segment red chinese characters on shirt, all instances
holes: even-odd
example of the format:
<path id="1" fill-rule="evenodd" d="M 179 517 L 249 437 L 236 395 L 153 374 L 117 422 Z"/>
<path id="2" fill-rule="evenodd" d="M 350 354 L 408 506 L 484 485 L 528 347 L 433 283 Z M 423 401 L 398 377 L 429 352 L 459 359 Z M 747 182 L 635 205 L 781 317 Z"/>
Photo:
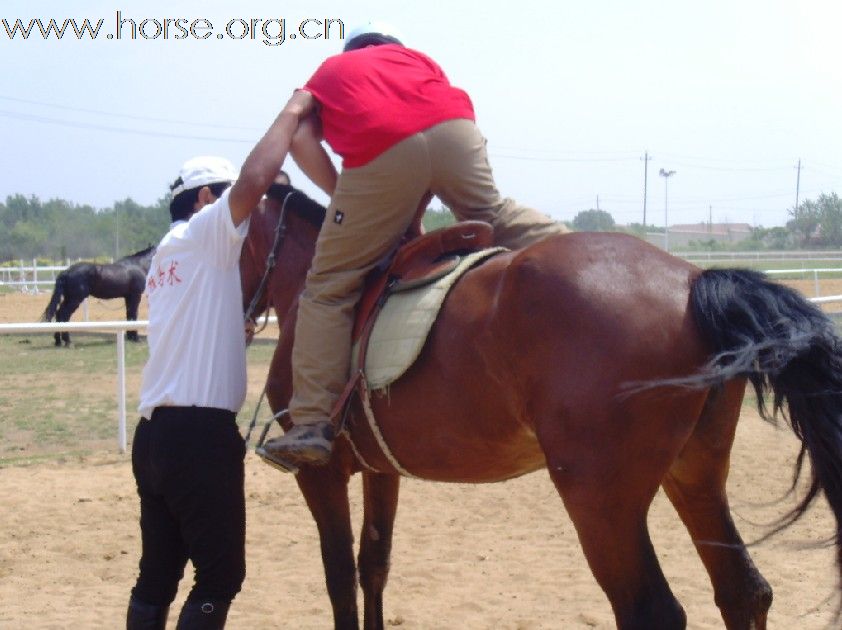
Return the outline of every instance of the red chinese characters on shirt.
<path id="1" fill-rule="evenodd" d="M 170 260 L 168 269 L 165 271 L 158 262 L 157 268 L 154 272 L 149 274 L 147 281 L 147 294 L 152 294 L 155 290 L 169 286 L 173 286 L 182 282 L 181 278 L 177 275 L 177 268 L 180 263 L 176 260 Z"/>

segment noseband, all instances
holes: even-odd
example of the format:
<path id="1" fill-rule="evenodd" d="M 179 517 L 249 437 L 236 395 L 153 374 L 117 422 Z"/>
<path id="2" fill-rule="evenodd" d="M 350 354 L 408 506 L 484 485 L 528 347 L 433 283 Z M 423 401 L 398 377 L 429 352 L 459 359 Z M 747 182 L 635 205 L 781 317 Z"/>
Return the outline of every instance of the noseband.
<path id="1" fill-rule="evenodd" d="M 285 218 L 288 200 L 295 193 L 293 191 L 286 194 L 283 201 L 279 215 L 279 219 L 275 232 L 273 244 L 267 257 L 265 272 L 251 301 L 245 312 L 245 323 L 256 323 L 256 318 L 260 315 L 255 313 L 259 303 L 265 293 L 268 282 L 275 265 L 280 247 L 286 233 L 286 227 Z M 268 309 L 268 303 L 267 306 L 264 310 Z"/>

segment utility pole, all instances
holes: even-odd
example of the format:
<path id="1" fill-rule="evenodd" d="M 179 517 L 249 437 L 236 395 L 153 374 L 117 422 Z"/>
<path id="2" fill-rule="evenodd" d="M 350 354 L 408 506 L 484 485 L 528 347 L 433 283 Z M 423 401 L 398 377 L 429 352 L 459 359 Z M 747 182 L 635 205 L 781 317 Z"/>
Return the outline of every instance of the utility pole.
<path id="1" fill-rule="evenodd" d="M 801 160 L 799 157 L 797 168 L 796 196 L 795 203 L 794 215 L 797 220 L 798 217 L 799 196 L 800 190 L 800 180 L 801 164 Z"/>
<path id="2" fill-rule="evenodd" d="M 664 177 L 665 185 L 665 202 L 664 211 L 665 217 L 664 248 L 666 252 L 669 252 L 669 238 L 668 215 L 668 179 L 677 172 L 674 170 L 666 170 L 661 167 L 659 175 Z"/>
<path id="3" fill-rule="evenodd" d="M 644 162 L 644 185 L 643 208 L 643 226 L 645 232 L 646 222 L 647 198 L 648 170 L 648 163 L 652 158 L 648 155 L 648 149 L 645 153 L 644 158 L 642 158 Z"/>
<path id="4" fill-rule="evenodd" d="M 709 215 L 708 232 L 712 234 L 712 205 L 709 205 Z"/>
<path id="5" fill-rule="evenodd" d="M 599 195 L 597 195 L 596 198 L 596 210 L 600 211 L 599 202 Z"/>

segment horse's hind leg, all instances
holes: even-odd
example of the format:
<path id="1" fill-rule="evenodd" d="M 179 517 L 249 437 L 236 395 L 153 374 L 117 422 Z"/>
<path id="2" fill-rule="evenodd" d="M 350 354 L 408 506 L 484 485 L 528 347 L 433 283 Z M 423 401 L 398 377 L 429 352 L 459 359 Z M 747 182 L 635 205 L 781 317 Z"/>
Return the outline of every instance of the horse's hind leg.
<path id="1" fill-rule="evenodd" d="M 682 629 L 686 627 L 686 615 L 671 590 L 661 569 L 648 532 L 647 513 L 661 481 L 679 447 L 678 437 L 656 430 L 678 415 L 665 410 L 653 424 L 644 417 L 614 410 L 610 417 L 578 410 L 575 418 L 567 417 L 564 422 L 539 425 L 538 437 L 546 455 L 548 471 L 560 494 L 577 532 L 585 556 L 593 574 L 610 601 L 618 629 Z"/>
<path id="2" fill-rule="evenodd" d="M 349 476 L 331 464 L 323 467 L 304 467 L 295 477 L 317 525 L 320 539 L 323 564 L 326 578 L 326 584 L 333 610 L 335 630 L 358 630 L 359 624 L 356 597 L 356 568 L 353 552 L 353 537 L 351 525 L 348 486 Z"/>
<path id="3" fill-rule="evenodd" d="M 127 321 L 137 321 L 138 310 L 142 294 L 130 294 L 125 297 L 126 309 L 126 317 Z M 139 342 L 138 333 L 136 330 L 128 330 L 126 336 L 129 341 L 135 342 Z"/>
<path id="4" fill-rule="evenodd" d="M 360 581 L 364 597 L 364 630 L 384 630 L 383 610 L 383 593 L 388 577 L 393 528 L 397 506 L 400 477 L 393 475 L 363 473 L 364 493 L 364 519 L 360 545 L 359 562 Z"/>
<path id="5" fill-rule="evenodd" d="M 754 565 L 731 518 L 726 493 L 726 483 L 730 454 L 743 395 L 744 383 L 735 381 L 720 390 L 711 392 L 695 430 L 663 481 L 663 487 L 689 531 L 698 552 L 708 572 L 714 589 L 715 599 L 727 628 L 732 629 L 766 628 L 766 616 L 772 600 L 772 589 Z"/>
<path id="6" fill-rule="evenodd" d="M 68 322 L 77 308 L 78 308 L 82 301 L 76 298 L 69 298 L 66 296 L 56 313 L 56 322 Z M 70 342 L 69 333 L 65 331 L 60 333 L 61 340 L 64 342 L 65 346 L 69 346 Z"/>

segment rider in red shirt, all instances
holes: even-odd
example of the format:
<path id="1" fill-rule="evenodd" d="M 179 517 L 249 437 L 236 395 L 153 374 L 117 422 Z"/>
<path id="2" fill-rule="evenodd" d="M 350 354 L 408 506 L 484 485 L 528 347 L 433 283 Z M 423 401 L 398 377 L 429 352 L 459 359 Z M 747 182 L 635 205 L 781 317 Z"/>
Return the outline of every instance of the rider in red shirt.
<path id="1" fill-rule="evenodd" d="M 389 27 L 369 23 L 351 34 L 342 53 L 326 60 L 286 105 L 301 118 L 290 148 L 293 157 L 306 175 L 332 198 L 317 241 L 314 259 L 299 304 L 293 351 L 293 397 L 288 408 L 294 427 L 284 436 L 267 442 L 257 454 L 284 467 L 325 463 L 330 457 L 335 431 L 330 414 L 349 377 L 353 316 L 366 274 L 396 247 L 411 225 L 419 207 L 425 207 L 432 194 L 440 198 L 459 220 L 483 220 L 493 225 L 496 244 L 518 249 L 549 235 L 568 231 L 563 225 L 498 193 L 486 153 L 486 141 L 475 125 L 472 102 L 464 91 L 451 85 L 441 68 L 425 54 L 405 47 Z M 339 175 L 320 141 L 324 139 L 343 160 L 343 170 Z"/>

